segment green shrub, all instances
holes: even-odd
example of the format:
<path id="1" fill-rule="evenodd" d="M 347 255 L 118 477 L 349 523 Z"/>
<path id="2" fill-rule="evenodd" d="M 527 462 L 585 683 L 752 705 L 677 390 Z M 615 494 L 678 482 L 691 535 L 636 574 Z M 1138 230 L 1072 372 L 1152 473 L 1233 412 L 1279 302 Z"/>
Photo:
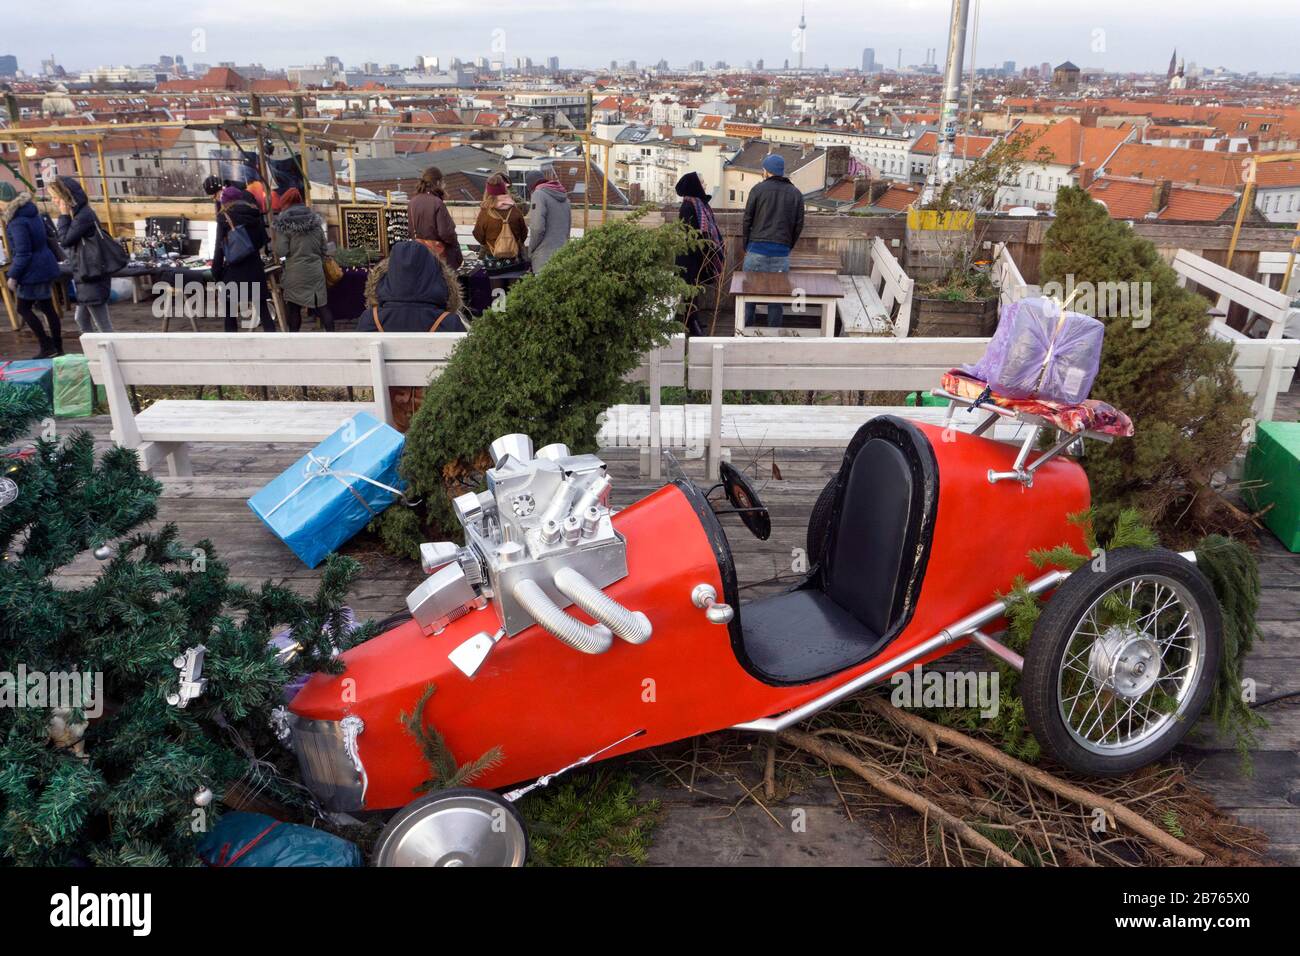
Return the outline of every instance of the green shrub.
<path id="1" fill-rule="evenodd" d="M 431 384 L 409 430 L 401 470 L 425 510 L 389 509 L 378 527 L 391 550 L 415 556 L 425 524 L 450 532 L 455 527 L 450 508 L 451 497 L 481 487 L 489 443 L 501 435 L 524 431 L 539 445 L 562 441 L 574 452 L 595 451 L 598 428 L 597 416 L 627 395 L 624 377 L 636 367 L 642 354 L 665 343 L 680 326 L 674 316 L 674 302 L 690 290 L 673 263 L 696 240 L 676 221 L 651 230 L 629 219 L 600 226 L 558 251 L 539 275 L 527 277 L 511 289 L 502 309 L 490 309 L 477 320 L 440 377 Z"/>
<path id="2" fill-rule="evenodd" d="M 1225 469 L 1241 447 L 1242 427 L 1251 409 L 1232 369 L 1232 346 L 1211 336 L 1206 299 L 1177 285 L 1177 275 L 1161 258 L 1151 242 L 1136 235 L 1128 224 L 1115 221 L 1082 189 L 1067 186 L 1057 193 L 1057 217 L 1047 234 L 1042 261 L 1041 282 L 1107 283 L 1151 283 L 1149 327 L 1129 317 L 1098 316 L 1106 325 L 1100 371 L 1091 396 L 1109 402 L 1133 417 L 1135 436 L 1105 445 L 1093 443 L 1083 461 L 1091 482 L 1098 533 L 1107 535 L 1123 509 L 1133 507 L 1171 545 L 1193 540 L 1214 527 L 1218 496 L 1210 488 L 1216 472 Z"/>

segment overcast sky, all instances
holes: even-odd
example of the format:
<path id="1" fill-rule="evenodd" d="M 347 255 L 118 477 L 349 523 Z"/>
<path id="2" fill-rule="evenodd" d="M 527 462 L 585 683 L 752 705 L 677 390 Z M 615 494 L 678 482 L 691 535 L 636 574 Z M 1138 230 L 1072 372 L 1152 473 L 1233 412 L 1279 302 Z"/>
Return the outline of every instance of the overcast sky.
<path id="1" fill-rule="evenodd" d="M 698 59 L 739 64 L 762 58 L 769 67 L 797 61 L 792 33 L 799 17 L 800 1 L 742 0 L 369 0 L 198 0 L 170 5 L 152 0 L 72 0 L 58 4 L 57 16 L 46 5 L 30 2 L 8 3 L 0 52 L 17 54 L 21 68 L 33 73 L 51 52 L 68 69 L 155 62 L 160 54 L 182 54 L 188 62 L 259 62 L 276 67 L 320 62 L 327 53 L 341 57 L 349 66 L 366 61 L 411 65 L 418 54 L 466 59 L 559 56 L 562 66 L 604 66 L 612 59 L 652 64 L 665 57 L 676 68 Z M 1300 1 L 1285 0 L 1093 0 L 1088 4 L 1023 0 L 971 0 L 980 4 L 976 60 L 981 67 L 1013 60 L 1020 66 L 1070 59 L 1081 66 L 1123 71 L 1165 69 L 1172 49 L 1202 67 L 1267 72 L 1297 69 L 1296 40 L 1300 33 Z M 808 0 L 806 66 L 858 66 L 864 46 L 874 48 L 878 62 L 895 65 L 900 47 L 904 65 L 922 62 L 925 48 L 945 46 L 951 0 Z"/>

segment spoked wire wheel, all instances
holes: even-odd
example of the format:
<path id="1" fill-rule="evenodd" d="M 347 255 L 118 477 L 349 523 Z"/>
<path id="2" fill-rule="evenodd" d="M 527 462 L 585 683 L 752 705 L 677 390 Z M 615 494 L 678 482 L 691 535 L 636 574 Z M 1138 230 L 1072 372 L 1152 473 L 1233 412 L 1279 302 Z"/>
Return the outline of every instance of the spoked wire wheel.
<path id="1" fill-rule="evenodd" d="M 1221 618 L 1211 587 L 1191 563 L 1169 551 L 1124 549 L 1107 554 L 1107 570 L 1098 572 L 1088 564 L 1070 576 L 1050 600 L 1039 619 L 1027 653 L 1022 694 L 1031 728 L 1044 748 L 1068 766 L 1093 774 L 1122 773 L 1164 756 L 1186 733 L 1207 702 L 1217 672 L 1221 641 Z"/>

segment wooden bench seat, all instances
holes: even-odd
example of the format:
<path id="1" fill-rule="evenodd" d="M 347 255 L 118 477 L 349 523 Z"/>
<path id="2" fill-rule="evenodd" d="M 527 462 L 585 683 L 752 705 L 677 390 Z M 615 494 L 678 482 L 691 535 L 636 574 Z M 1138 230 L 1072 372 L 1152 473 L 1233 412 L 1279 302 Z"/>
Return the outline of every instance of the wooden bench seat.
<path id="1" fill-rule="evenodd" d="M 841 323 L 844 336 L 861 336 L 887 334 L 905 338 L 910 330 L 914 280 L 907 276 L 901 265 L 892 254 L 883 239 L 875 237 L 871 244 L 869 275 L 840 276 L 846 297 L 841 305 Z"/>
<path id="2" fill-rule="evenodd" d="M 119 445 L 138 450 L 146 469 L 165 462 L 172 477 L 191 475 L 188 445 L 194 442 L 241 442 L 318 443 L 361 410 L 392 424 L 389 386 L 422 386 L 440 374 L 467 333 L 350 333 L 208 333 L 186 334 L 142 333 L 92 333 L 81 337 L 94 381 L 105 386 L 113 422 L 112 437 Z M 213 401 L 162 398 L 135 414 L 129 390 L 132 386 L 204 386 L 209 385 L 244 387 L 277 386 L 369 387 L 373 401 Z M 652 406 L 658 410 L 662 387 L 685 385 L 684 337 L 678 336 L 647 356 L 627 380 L 647 384 Z M 646 471 L 657 478 L 659 439 L 650 435 L 643 460 Z"/>

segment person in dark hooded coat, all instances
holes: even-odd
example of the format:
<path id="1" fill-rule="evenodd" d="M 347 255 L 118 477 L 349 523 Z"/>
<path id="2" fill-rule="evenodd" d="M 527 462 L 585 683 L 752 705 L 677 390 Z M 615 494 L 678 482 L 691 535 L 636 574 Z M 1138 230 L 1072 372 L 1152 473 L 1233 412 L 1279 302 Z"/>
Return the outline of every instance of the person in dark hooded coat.
<path id="1" fill-rule="evenodd" d="M 697 172 L 688 172 L 680 178 L 674 190 L 682 199 L 677 218 L 699 232 L 704 241 L 704 245 L 677 257 L 676 264 L 683 272 L 685 280 L 695 286 L 704 286 L 716 280 L 721 272 L 723 256 L 723 240 L 710 205 L 710 195 L 705 192 L 704 185 Z M 698 320 L 698 289 L 686 303 L 686 326 L 689 335 L 702 335 L 706 333 Z"/>
<path id="2" fill-rule="evenodd" d="M 60 277 L 59 261 L 51 249 L 44 221 L 29 192 L 23 191 L 5 205 L 0 213 L 12 257 L 7 272 L 8 287 L 16 293 L 18 312 L 38 340 L 40 350 L 37 359 L 47 358 L 63 354 L 60 317 L 52 302 L 52 283 Z M 49 324 L 48 334 L 36 313 L 37 307 L 44 313 Z"/>
<path id="3" fill-rule="evenodd" d="M 80 244 L 100 228 L 99 221 L 90 205 L 85 192 L 75 178 L 60 175 L 49 187 L 61 212 L 56 226 L 59 243 L 70 255 L 74 263 L 78 260 L 74 254 Z M 112 332 L 113 328 L 109 315 L 108 304 L 111 291 L 111 276 L 88 276 L 79 274 L 74 270 L 77 304 L 74 316 L 80 330 L 84 332 Z"/>
<path id="4" fill-rule="evenodd" d="M 360 332 L 431 332 L 436 327 L 436 332 L 461 332 L 466 330 L 458 314 L 462 301 L 459 285 L 452 269 L 419 241 L 400 241 L 391 247 L 388 257 L 370 270 L 365 290 L 367 309 L 357 320 L 356 330 Z"/>
<path id="5" fill-rule="evenodd" d="M 275 325 L 267 300 L 267 281 L 261 254 L 269 242 L 264 220 L 253 199 L 247 192 L 237 187 L 227 186 L 220 193 L 221 204 L 218 210 L 214 257 L 212 263 L 213 278 L 220 283 L 239 283 L 255 295 L 260 308 L 261 328 L 265 331 L 275 331 Z M 225 262 L 225 243 L 231 231 L 241 226 L 245 227 L 256 252 L 233 264 Z M 238 331 L 236 310 L 228 307 L 224 316 L 224 331 L 229 332 Z M 249 301 L 241 296 L 232 301 Z"/>

